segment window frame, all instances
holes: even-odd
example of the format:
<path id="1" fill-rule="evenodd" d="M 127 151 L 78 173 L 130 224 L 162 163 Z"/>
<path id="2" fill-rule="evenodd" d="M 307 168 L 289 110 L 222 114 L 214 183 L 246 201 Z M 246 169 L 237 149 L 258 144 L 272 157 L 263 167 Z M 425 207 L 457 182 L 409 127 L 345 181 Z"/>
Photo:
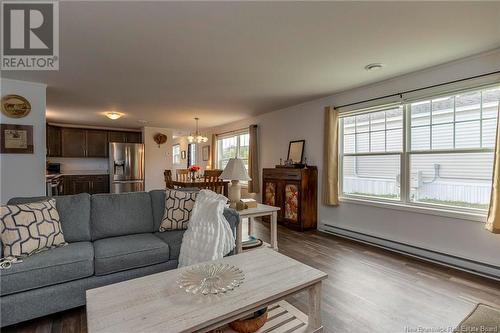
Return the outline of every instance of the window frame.
<path id="1" fill-rule="evenodd" d="M 339 198 L 340 202 L 356 203 L 385 208 L 449 217 L 481 222 L 486 222 L 487 210 L 475 208 L 459 207 L 434 203 L 428 203 L 412 201 L 410 197 L 411 167 L 411 155 L 486 153 L 494 153 L 495 147 L 488 148 L 432 149 L 432 140 L 428 150 L 411 150 L 411 104 L 421 101 L 476 91 L 482 91 L 491 88 L 500 88 L 500 82 L 497 83 L 435 94 L 431 94 L 411 100 L 402 100 L 401 102 L 382 105 L 343 113 L 339 113 L 339 153 L 338 157 L 339 161 L 338 175 L 339 179 Z M 387 110 L 398 106 L 403 106 L 402 147 L 401 152 L 383 152 L 351 153 L 344 154 L 344 133 L 343 118 Z M 400 154 L 400 199 L 393 199 L 364 195 L 344 193 L 343 188 L 344 173 L 343 175 L 344 156 L 392 156 Z M 454 104 L 453 121 L 453 147 L 455 147 L 456 121 L 456 113 Z M 482 100 L 481 98 L 480 133 L 480 142 L 482 147 Z M 432 133 L 432 107 L 429 114 L 429 128 Z"/>
<path id="2" fill-rule="evenodd" d="M 218 169 L 223 169 L 221 163 L 222 159 L 219 159 L 220 154 L 219 143 L 221 141 L 228 138 L 237 137 L 236 152 L 236 157 L 238 157 L 240 152 L 240 136 L 245 134 L 249 135 L 249 130 L 247 129 L 241 129 L 243 130 L 239 130 L 224 134 L 225 135 L 217 135 L 216 140 L 216 165 Z"/>

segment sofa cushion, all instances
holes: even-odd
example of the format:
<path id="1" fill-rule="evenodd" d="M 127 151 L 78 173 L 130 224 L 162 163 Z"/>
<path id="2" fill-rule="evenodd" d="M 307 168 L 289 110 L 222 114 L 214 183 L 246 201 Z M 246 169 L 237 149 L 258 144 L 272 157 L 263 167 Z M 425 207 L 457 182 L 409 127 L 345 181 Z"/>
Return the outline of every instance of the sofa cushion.
<path id="1" fill-rule="evenodd" d="M 165 192 L 165 209 L 162 221 L 159 230 L 161 232 L 169 230 L 183 230 L 187 229 L 191 213 L 195 203 L 198 192 L 190 192 L 167 189 Z"/>
<path id="2" fill-rule="evenodd" d="M 15 293 L 83 278 L 93 275 L 94 271 L 93 261 L 94 253 L 92 243 L 88 242 L 71 243 L 66 246 L 52 249 L 24 258 L 22 262 L 15 263 L 8 269 L 0 270 L 0 293 L 2 296 Z"/>
<path id="3" fill-rule="evenodd" d="M 133 193 L 111 194 L 99 194 L 91 196 L 91 226 L 92 240 L 125 235 L 153 232 L 153 220 L 151 199 L 148 193 L 144 192 L 131 192 Z"/>
<path id="4" fill-rule="evenodd" d="M 63 235 L 58 212 L 57 212 L 55 199 L 49 199 L 49 200 L 24 204 L 12 205 L 2 205 L 0 208 L 0 235 L 3 247 L 3 252 L 6 257 L 26 257 L 41 251 L 66 244 Z"/>
<path id="5" fill-rule="evenodd" d="M 95 256 L 95 275 L 104 275 L 120 271 L 151 265 L 165 262 L 169 260 L 169 248 L 168 244 L 160 240 L 151 233 L 146 233 L 101 239 L 94 242 Z"/>
<path id="6" fill-rule="evenodd" d="M 90 224 L 90 195 L 86 193 L 82 193 L 82 194 L 52 197 L 56 200 L 56 207 L 59 214 L 64 237 L 67 242 L 91 241 Z M 20 198 L 13 198 L 8 201 L 8 205 L 21 204 L 46 200 L 49 198 L 47 197 L 28 197 Z"/>
<path id="7" fill-rule="evenodd" d="M 154 224 L 154 230 L 155 232 L 159 230 L 163 217 L 165 210 L 165 190 L 152 190 L 149 192 L 151 199 L 153 216 Z M 200 188 L 179 188 L 178 191 L 185 192 L 198 192 Z"/>
<path id="8" fill-rule="evenodd" d="M 179 256 L 183 237 L 185 230 L 171 230 L 173 231 L 159 232 L 153 234 L 164 242 L 168 244 L 169 248 L 170 256 L 169 255 L 170 260 L 177 260 Z"/>

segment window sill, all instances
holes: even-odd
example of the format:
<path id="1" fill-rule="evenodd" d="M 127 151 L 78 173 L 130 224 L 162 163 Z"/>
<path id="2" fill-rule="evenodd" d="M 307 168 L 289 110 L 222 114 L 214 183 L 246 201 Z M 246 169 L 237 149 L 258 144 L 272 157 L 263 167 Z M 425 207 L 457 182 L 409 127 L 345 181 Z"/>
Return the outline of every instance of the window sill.
<path id="1" fill-rule="evenodd" d="M 406 211 L 430 215 L 446 217 L 485 223 L 487 218 L 486 213 L 484 214 L 472 212 L 467 212 L 450 209 L 427 207 L 411 204 L 396 202 L 373 200 L 363 198 L 345 197 L 346 196 L 338 198 L 340 202 L 359 204 L 395 210 Z"/>

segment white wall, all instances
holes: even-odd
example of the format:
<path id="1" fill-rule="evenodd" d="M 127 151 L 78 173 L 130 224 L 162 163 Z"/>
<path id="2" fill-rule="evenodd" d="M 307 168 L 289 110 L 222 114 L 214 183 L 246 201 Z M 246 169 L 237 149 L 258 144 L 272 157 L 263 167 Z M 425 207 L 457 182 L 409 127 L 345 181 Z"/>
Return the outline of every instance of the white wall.
<path id="1" fill-rule="evenodd" d="M 309 165 L 318 165 L 319 175 L 319 194 L 323 193 L 321 189 L 323 151 L 324 107 L 330 105 L 340 105 L 399 92 L 500 70 L 500 49 L 493 52 L 457 61 L 360 88 L 354 89 L 317 100 L 262 115 L 212 129 L 213 134 L 242 128 L 254 123 L 260 126 L 260 163 L 262 168 L 273 167 L 278 164 L 280 158 L 286 158 L 289 140 L 306 139 L 305 154 Z M 399 242 L 496 266 L 500 266 L 500 235 L 494 235 L 484 229 L 484 224 L 476 222 L 369 206 L 343 203 L 337 208 L 322 205 L 320 194 L 318 199 L 319 229 L 324 229 L 324 223 Z"/>
<path id="2" fill-rule="evenodd" d="M 45 133 L 46 85 L 44 84 L 5 79 L 1 79 L 0 84 L 0 95 L 15 94 L 23 96 L 31 103 L 32 109 L 28 116 L 20 119 L 9 118 L 2 113 L 0 117 L 1 123 L 6 124 L 33 125 L 33 132 L 34 154 L 0 154 L 1 186 L 0 199 L 1 203 L 5 203 L 11 198 L 17 196 L 36 196 L 45 195 L 45 154 L 46 156 Z"/>
<path id="3" fill-rule="evenodd" d="M 172 169 L 172 148 L 171 150 L 172 135 L 173 131 L 171 129 L 152 127 L 143 127 L 143 136 L 145 148 L 145 190 L 148 191 L 155 189 L 165 189 L 164 174 L 164 169 Z M 159 147 L 153 138 L 156 133 L 161 133 L 167 135 L 167 142 Z"/>
<path id="4" fill-rule="evenodd" d="M 109 162 L 108 158 L 78 158 L 56 157 L 50 157 L 46 159 L 53 163 L 61 163 L 61 172 L 90 171 L 101 171 L 104 173 L 108 173 L 109 167 Z"/>

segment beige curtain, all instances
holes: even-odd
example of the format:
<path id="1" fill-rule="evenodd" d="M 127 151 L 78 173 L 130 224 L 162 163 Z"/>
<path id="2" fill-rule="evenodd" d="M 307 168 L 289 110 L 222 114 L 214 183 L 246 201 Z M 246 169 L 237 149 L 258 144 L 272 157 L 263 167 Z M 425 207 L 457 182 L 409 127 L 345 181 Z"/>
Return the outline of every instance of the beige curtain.
<path id="1" fill-rule="evenodd" d="M 217 169 L 216 156 L 217 137 L 217 135 L 216 134 L 212 134 L 211 139 L 211 144 L 210 159 L 211 169 Z"/>
<path id="2" fill-rule="evenodd" d="M 325 121 L 324 144 L 324 164 L 323 168 L 324 180 L 323 200 L 324 204 L 334 206 L 338 205 L 338 147 L 339 125 L 338 111 L 333 107 L 325 107 Z"/>
<path id="3" fill-rule="evenodd" d="M 486 228 L 493 233 L 500 233 L 500 115 L 497 121 L 497 128 L 496 139 L 495 152 L 493 173 L 492 188 L 490 203 L 487 220 Z M 500 112 L 500 106 L 499 108 L 499 114 Z"/>
<path id="4" fill-rule="evenodd" d="M 249 154 L 248 158 L 249 176 L 252 180 L 248 184 L 248 193 L 259 193 L 260 187 L 259 177 L 258 146 L 258 125 L 251 125 L 249 128 Z"/>

